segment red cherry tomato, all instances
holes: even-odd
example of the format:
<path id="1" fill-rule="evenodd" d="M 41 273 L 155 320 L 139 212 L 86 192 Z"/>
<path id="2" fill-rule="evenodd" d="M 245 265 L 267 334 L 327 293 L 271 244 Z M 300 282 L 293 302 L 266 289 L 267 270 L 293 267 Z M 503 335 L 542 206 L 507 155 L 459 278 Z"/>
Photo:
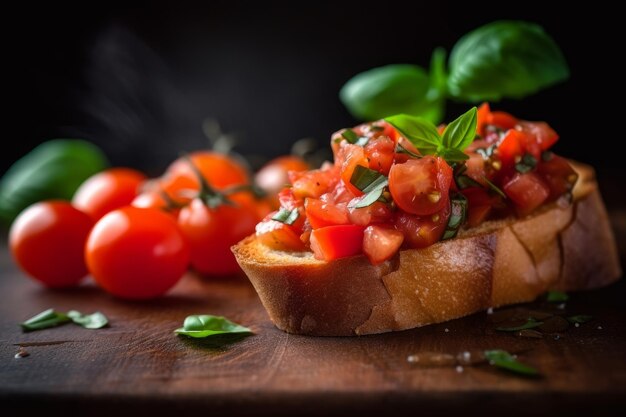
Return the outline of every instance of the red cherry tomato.
<path id="1" fill-rule="evenodd" d="M 90 272 L 98 284 L 108 292 L 118 297 L 130 299 L 147 299 L 162 295 L 178 282 L 185 272 L 189 263 L 189 247 L 175 221 L 171 216 L 157 209 L 136 208 L 128 206 L 111 212 L 103 217 L 94 227 L 89 236 L 85 250 L 85 255 Z"/>
<path id="2" fill-rule="evenodd" d="M 302 158 L 293 155 L 277 157 L 267 163 L 259 170 L 255 176 L 255 181 L 257 185 L 270 195 L 270 200 L 276 208 L 278 205 L 278 201 L 275 195 L 289 183 L 288 171 L 292 171 L 299 172 L 308 170 L 310 167 Z"/>
<path id="3" fill-rule="evenodd" d="M 313 230 L 310 237 L 310 245 L 316 259 L 328 261 L 340 258 L 357 255 L 362 252 L 364 227 L 355 225 L 335 225 Z"/>
<path id="4" fill-rule="evenodd" d="M 401 246 L 404 239 L 404 235 L 401 231 L 391 228 L 389 228 L 373 225 L 366 227 L 364 232 L 363 245 L 363 251 L 373 265 L 379 264 L 389 259 L 395 255 Z"/>
<path id="5" fill-rule="evenodd" d="M 191 198 L 189 195 L 183 196 L 181 192 L 192 190 L 198 191 L 200 187 L 198 174 L 191 165 L 192 164 L 206 180 L 210 186 L 217 190 L 222 190 L 231 186 L 241 185 L 249 183 L 249 177 L 246 168 L 234 159 L 226 155 L 212 151 L 198 151 L 190 154 L 186 157 L 182 157 L 173 162 L 167 169 L 165 175 L 161 178 L 160 183 L 161 187 L 165 191 L 176 201 L 188 202 Z"/>
<path id="6" fill-rule="evenodd" d="M 418 215 L 427 215 L 435 213 L 443 209 L 449 201 L 448 193 L 452 178 L 452 169 L 441 157 L 426 156 L 420 159 L 412 159 L 402 164 L 396 164 L 392 166 L 389 176 L 389 188 L 394 200 L 398 206 L 406 212 Z"/>
<path id="7" fill-rule="evenodd" d="M 87 179 L 79 188 L 74 195 L 71 203 L 78 209 L 92 216 L 96 221 L 109 212 L 116 209 L 130 204 L 137 195 L 140 187 L 146 180 L 147 178 L 144 174 L 136 170 L 128 168 L 112 168 L 99 173 Z"/>
<path id="8" fill-rule="evenodd" d="M 259 218 L 257 209 L 254 205 L 250 205 L 245 198 L 234 195 L 230 197 L 235 205 L 221 205 L 215 208 L 209 208 L 204 202 L 197 198 L 192 200 L 189 206 L 182 208 L 178 218 L 178 223 L 183 234 L 190 245 L 191 251 L 191 264 L 194 269 L 203 274 L 214 275 L 225 275 L 237 273 L 240 269 L 230 248 L 245 237 L 253 233 Z"/>
<path id="9" fill-rule="evenodd" d="M 11 251 L 16 262 L 29 275 L 45 285 L 54 288 L 76 285 L 88 273 L 84 258 L 84 246 L 93 224 L 92 217 L 76 209 L 67 202 L 57 201 L 48 201 L 34 204 L 22 212 L 13 223 L 10 231 L 9 242 Z"/>

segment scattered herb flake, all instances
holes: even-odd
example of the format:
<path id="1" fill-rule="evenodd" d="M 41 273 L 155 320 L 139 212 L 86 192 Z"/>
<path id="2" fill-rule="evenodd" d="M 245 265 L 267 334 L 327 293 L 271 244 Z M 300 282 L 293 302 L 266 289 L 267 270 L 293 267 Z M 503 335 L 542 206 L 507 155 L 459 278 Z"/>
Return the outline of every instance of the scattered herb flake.
<path id="1" fill-rule="evenodd" d="M 518 172 L 522 173 L 526 173 L 532 171 L 536 166 L 537 165 L 537 161 L 535 157 L 530 154 L 524 154 L 522 158 L 519 162 L 515 164 L 515 168 Z"/>
<path id="2" fill-rule="evenodd" d="M 518 326 L 510 327 L 497 327 L 496 330 L 499 331 L 510 332 L 514 332 L 523 330 L 528 329 L 532 329 L 540 326 L 544 323 L 531 317 L 527 318 L 527 322 L 522 325 Z"/>
<path id="3" fill-rule="evenodd" d="M 488 350 L 484 351 L 485 358 L 489 363 L 491 365 L 507 371 L 526 376 L 536 376 L 540 375 L 538 370 L 526 364 L 520 362 L 512 355 L 506 351 L 497 349 L 495 350 Z"/>
<path id="4" fill-rule="evenodd" d="M 580 324 L 585 323 L 593 319 L 593 316 L 589 315 L 575 315 L 573 316 L 567 317 L 567 321 L 574 324 Z"/>
<path id="5" fill-rule="evenodd" d="M 299 217 L 299 212 L 297 208 L 290 210 L 285 208 L 281 208 L 271 219 L 288 225 L 292 225 Z"/>
<path id="6" fill-rule="evenodd" d="M 359 137 L 354 131 L 350 129 L 345 129 L 340 135 L 350 143 L 353 144 L 359 139 Z"/>
<path id="7" fill-rule="evenodd" d="M 569 297 L 566 293 L 558 291 L 549 291 L 547 294 L 547 298 L 546 298 L 548 302 L 559 302 L 557 303 L 568 301 Z"/>
<path id="8" fill-rule="evenodd" d="M 191 315 L 185 319 L 183 327 L 175 330 L 175 334 L 195 338 L 204 338 L 216 335 L 227 334 L 251 334 L 252 330 L 233 322 L 222 316 L 206 315 Z"/>

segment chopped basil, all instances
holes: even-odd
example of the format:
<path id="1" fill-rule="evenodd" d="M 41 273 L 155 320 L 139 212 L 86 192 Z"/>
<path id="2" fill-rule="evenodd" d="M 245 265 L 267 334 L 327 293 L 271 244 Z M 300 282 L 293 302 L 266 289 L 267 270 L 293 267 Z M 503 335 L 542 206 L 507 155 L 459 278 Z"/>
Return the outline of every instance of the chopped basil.
<path id="1" fill-rule="evenodd" d="M 466 198 L 461 193 L 454 193 L 450 195 L 451 213 L 444 233 L 441 240 L 446 240 L 456 236 L 461 226 L 465 221 L 468 203 Z"/>
<path id="2" fill-rule="evenodd" d="M 517 361 L 516 357 L 503 350 L 497 349 L 495 350 L 488 350 L 484 351 L 485 358 L 489 363 L 490 365 L 515 373 L 527 376 L 538 376 L 539 374 L 538 370 L 521 362 Z"/>
<path id="3" fill-rule="evenodd" d="M 345 129 L 340 135 L 350 143 L 354 144 L 359 138 L 359 137 L 354 131 L 350 129 Z"/>
<path id="4" fill-rule="evenodd" d="M 381 199 L 384 187 L 373 190 L 369 192 L 360 198 L 356 204 L 350 205 L 349 204 L 348 208 L 363 208 L 369 206 L 380 199 Z M 385 187 L 387 184 L 387 180 L 385 180 Z"/>
<path id="5" fill-rule="evenodd" d="M 544 323 L 531 317 L 527 318 L 527 322 L 522 325 L 513 327 L 497 327 L 496 329 L 497 331 L 512 332 L 528 329 L 532 329 L 540 326 Z"/>
<path id="6" fill-rule="evenodd" d="M 379 200 L 382 196 L 384 189 L 388 184 L 388 178 L 374 170 L 357 165 L 351 177 L 350 183 L 366 194 L 360 198 L 357 203 L 349 206 L 349 208 L 362 208 L 370 205 Z"/>
<path id="7" fill-rule="evenodd" d="M 83 314 L 77 311 L 72 310 L 67 313 L 67 315 L 74 323 L 79 325 L 87 329 L 99 329 L 108 325 L 108 320 L 105 315 L 100 312 L 96 312 L 91 314 Z"/>
<path id="8" fill-rule="evenodd" d="M 569 298 L 568 294 L 558 291 L 549 291 L 547 294 L 547 298 L 546 298 L 548 302 L 564 302 L 568 300 Z"/>
<path id="9" fill-rule="evenodd" d="M 376 125 L 369 125 L 369 130 L 373 132 L 379 132 L 384 130 L 384 127 Z"/>
<path id="10" fill-rule="evenodd" d="M 183 327 L 175 330 L 175 334 L 196 338 L 203 338 L 216 335 L 229 334 L 251 334 L 252 330 L 233 322 L 222 316 L 206 315 L 191 315 L 185 319 Z"/>
<path id="11" fill-rule="evenodd" d="M 493 191 L 499 195 L 504 198 L 506 198 L 506 196 L 504 192 L 497 186 L 492 182 L 485 176 L 483 176 L 483 180 L 487 183 L 488 188 L 492 191 Z"/>
<path id="12" fill-rule="evenodd" d="M 297 208 L 291 210 L 281 207 L 279 211 L 271 219 L 288 225 L 292 225 L 299 217 L 299 212 Z"/>
<path id="13" fill-rule="evenodd" d="M 48 309 L 24 322 L 20 324 L 25 331 L 39 330 L 57 326 L 71 322 L 72 322 L 88 329 L 98 329 L 108 325 L 108 320 L 102 313 L 98 312 L 91 314 L 84 315 L 78 311 L 72 310 L 67 313 L 59 312 L 52 309 Z"/>
<path id="14" fill-rule="evenodd" d="M 58 312 L 52 309 L 48 309 L 36 315 L 20 324 L 24 331 L 28 331 L 39 330 L 57 326 L 67 323 L 71 321 L 67 314 L 60 312 Z"/>
<path id="15" fill-rule="evenodd" d="M 406 154 L 412 157 L 417 158 L 422 158 L 422 156 L 407 149 L 400 144 L 397 144 L 395 151 L 395 153 L 402 154 Z"/>
<path id="16" fill-rule="evenodd" d="M 461 189 L 465 189 L 471 187 L 482 187 L 482 185 L 470 177 L 466 175 L 459 175 L 455 177 L 455 178 L 457 186 Z"/>
<path id="17" fill-rule="evenodd" d="M 589 315 L 575 315 L 573 316 L 567 317 L 567 320 L 571 323 L 575 324 L 578 323 L 580 324 L 585 323 L 593 319 L 593 316 Z"/>
<path id="18" fill-rule="evenodd" d="M 524 154 L 522 158 L 519 162 L 515 164 L 515 168 L 518 172 L 522 173 L 526 173 L 532 171 L 536 166 L 537 165 L 537 161 L 535 157 L 530 154 Z"/>

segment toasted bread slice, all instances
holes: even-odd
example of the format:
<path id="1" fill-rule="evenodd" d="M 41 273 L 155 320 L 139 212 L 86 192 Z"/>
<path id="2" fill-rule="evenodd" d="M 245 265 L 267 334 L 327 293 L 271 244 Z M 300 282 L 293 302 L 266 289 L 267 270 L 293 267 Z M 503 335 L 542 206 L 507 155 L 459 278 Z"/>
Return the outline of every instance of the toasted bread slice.
<path id="1" fill-rule="evenodd" d="M 608 218 L 591 167 L 574 164 L 580 176 L 574 191 L 574 202 L 566 207 L 552 204 L 523 219 L 512 218 L 498 221 L 489 221 L 476 228 L 464 230 L 456 238 L 421 249 L 402 250 L 394 258 L 375 267 L 363 255 L 327 262 L 316 260 L 310 252 L 283 252 L 270 249 L 251 236 L 233 247 L 236 258 L 254 286 L 272 321 L 281 329 L 290 333 L 323 336 L 363 335 L 408 329 L 458 318 L 492 307 L 531 301 L 548 290 L 574 291 L 601 287 L 616 281 L 621 275 L 619 259 Z"/>

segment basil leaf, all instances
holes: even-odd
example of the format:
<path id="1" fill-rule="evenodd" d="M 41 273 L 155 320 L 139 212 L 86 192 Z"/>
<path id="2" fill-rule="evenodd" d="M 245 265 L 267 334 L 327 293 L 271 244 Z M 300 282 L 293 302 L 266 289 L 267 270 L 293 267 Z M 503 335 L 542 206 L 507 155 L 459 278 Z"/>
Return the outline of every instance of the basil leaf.
<path id="1" fill-rule="evenodd" d="M 67 315 L 74 323 L 79 325 L 87 329 L 99 329 L 104 327 L 108 325 L 108 320 L 105 315 L 100 312 L 96 312 L 91 314 L 84 315 L 76 310 L 72 310 L 67 313 Z"/>
<path id="2" fill-rule="evenodd" d="M 536 167 L 537 163 L 537 161 L 535 157 L 529 154 L 524 154 L 522 158 L 519 162 L 515 164 L 515 168 L 518 172 L 522 173 L 526 173 L 531 171 Z"/>
<path id="3" fill-rule="evenodd" d="M 383 182 L 386 182 L 386 177 L 377 171 L 358 165 L 357 165 L 354 170 L 350 179 L 350 183 L 360 190 L 366 193 L 375 189 L 384 187 Z"/>
<path id="4" fill-rule="evenodd" d="M 568 294 L 558 291 L 549 291 L 546 298 L 548 302 L 564 302 L 568 300 L 569 298 Z"/>
<path id="5" fill-rule="evenodd" d="M 454 98 L 472 101 L 496 101 L 502 98 L 522 98 L 541 89 L 565 80 L 569 77 L 569 70 L 562 53 L 552 38 L 545 33 L 541 27 L 535 24 L 521 21 L 496 21 L 475 29 L 461 38 L 452 49 L 449 63 L 448 90 Z"/>
<path id="6" fill-rule="evenodd" d="M 395 153 L 400 154 L 406 154 L 412 157 L 417 158 L 421 158 L 422 156 L 411 151 L 407 149 L 400 144 L 398 143 L 395 150 Z"/>
<path id="7" fill-rule="evenodd" d="M 183 327 L 175 330 L 175 334 L 196 338 L 203 338 L 215 335 L 226 334 L 251 334 L 252 330 L 233 322 L 222 316 L 206 315 L 191 315 L 185 319 Z"/>
<path id="8" fill-rule="evenodd" d="M 473 141 L 476 136 L 477 112 L 477 107 L 472 107 L 472 108 L 447 125 L 442 135 L 442 143 L 445 148 L 462 151 L 468 147 Z"/>
<path id="9" fill-rule="evenodd" d="M 47 199 L 56 199 L 71 200 L 74 193 L 81 183 L 89 177 L 105 168 L 108 164 L 106 158 L 100 149 L 91 143 L 82 140 L 70 139 L 56 139 L 42 143 L 13 164 L 6 172 L 0 181 L 0 220 L 8 226 L 20 212 L 31 204 Z"/>
<path id="10" fill-rule="evenodd" d="M 299 212 L 297 208 L 291 210 L 281 207 L 279 211 L 271 219 L 288 225 L 292 225 L 299 217 Z"/>
<path id="11" fill-rule="evenodd" d="M 393 126 L 423 154 L 436 154 L 442 147 L 442 140 L 435 126 L 430 122 L 422 118 L 405 114 L 398 114 L 384 119 Z"/>
<path id="12" fill-rule="evenodd" d="M 356 208 L 363 208 L 369 206 L 380 199 L 385 188 L 383 187 L 372 190 L 363 196 L 359 198 L 357 203 L 347 206 L 351 209 Z M 384 186 L 388 185 L 387 184 L 387 180 L 385 177 L 385 182 Z"/>
<path id="13" fill-rule="evenodd" d="M 465 221 L 468 203 L 466 198 L 461 193 L 455 193 L 450 195 L 451 213 L 445 230 L 441 240 L 445 240 L 450 239 L 456 236 L 460 228 Z"/>
<path id="14" fill-rule="evenodd" d="M 469 159 L 469 156 L 461 151 L 456 149 L 445 149 L 437 153 L 441 156 L 441 157 L 445 159 L 447 163 L 461 162 Z"/>
<path id="15" fill-rule="evenodd" d="M 486 183 L 489 189 L 493 191 L 499 195 L 504 198 L 507 198 L 504 192 L 497 186 L 485 176 L 482 177 Z"/>
<path id="16" fill-rule="evenodd" d="M 530 366 L 520 362 L 512 355 L 506 351 L 497 349 L 498 350 L 488 350 L 483 352 L 486 360 L 492 365 L 505 370 L 515 373 L 528 376 L 538 376 L 539 374 L 538 370 Z"/>
<path id="17" fill-rule="evenodd" d="M 69 317 L 65 313 L 58 312 L 52 309 L 48 309 L 38 314 L 22 323 L 20 324 L 24 331 L 28 331 L 39 330 L 57 326 L 67 323 L 71 321 Z"/>
<path id="18" fill-rule="evenodd" d="M 429 77 L 424 69 L 416 65 L 400 64 L 394 64 L 368 70 L 358 74 L 346 82 L 340 91 L 340 98 L 342 102 L 354 117 L 364 120 L 377 120 L 394 114 L 405 113 L 419 115 L 434 122 L 441 121 L 436 117 L 441 117 L 442 111 L 433 111 L 433 103 L 428 97 L 430 86 Z"/>
<path id="19" fill-rule="evenodd" d="M 579 324 L 585 323 L 593 319 L 593 316 L 589 315 L 576 315 L 568 317 L 567 316 L 567 320 L 571 323 L 575 324 L 576 323 L 581 323 Z"/>
<path id="20" fill-rule="evenodd" d="M 353 144 L 357 141 L 359 137 L 354 131 L 350 129 L 345 129 L 340 135 L 350 143 Z"/>
<path id="21" fill-rule="evenodd" d="M 535 328 L 540 326 L 544 323 L 531 317 L 529 317 L 526 323 L 522 325 L 513 327 L 499 327 L 495 329 L 498 331 L 513 332 L 522 330 Z"/>
<path id="22" fill-rule="evenodd" d="M 461 189 L 465 189 L 471 187 L 482 187 L 482 185 L 470 177 L 466 175 L 459 175 L 455 177 L 455 178 L 457 186 Z"/>

